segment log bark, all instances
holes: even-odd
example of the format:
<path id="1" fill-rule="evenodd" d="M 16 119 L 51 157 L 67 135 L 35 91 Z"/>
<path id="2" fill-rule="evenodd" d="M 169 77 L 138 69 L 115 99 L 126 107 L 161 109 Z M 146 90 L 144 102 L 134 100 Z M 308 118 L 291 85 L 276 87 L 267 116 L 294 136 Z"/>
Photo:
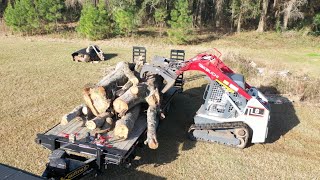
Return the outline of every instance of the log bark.
<path id="1" fill-rule="evenodd" d="M 161 76 L 154 74 L 147 74 L 146 79 L 147 77 L 147 83 L 148 89 L 150 93 L 149 94 L 146 98 L 146 102 L 150 105 L 148 106 L 159 105 L 161 104 L 161 98 L 160 94 L 159 89 L 162 89 L 164 84 L 163 83 L 163 78 Z"/>
<path id="2" fill-rule="evenodd" d="M 124 86 L 123 84 L 122 88 L 116 91 L 116 96 L 118 96 L 118 97 L 122 95 L 131 87 L 132 87 L 133 83 L 130 81 L 128 81 Z"/>
<path id="3" fill-rule="evenodd" d="M 107 87 L 111 85 L 111 84 L 115 84 L 115 86 L 118 82 L 118 86 L 120 84 L 125 84 L 128 80 L 134 84 L 132 85 L 136 85 L 139 83 L 139 79 L 133 74 L 135 73 L 131 71 L 127 62 L 121 62 L 117 63 L 115 70 L 106 76 L 101 79 L 97 84 L 99 86 Z"/>
<path id="4" fill-rule="evenodd" d="M 156 131 L 159 121 L 161 98 L 159 90 L 159 88 L 162 88 L 163 84 L 163 79 L 161 76 L 153 74 L 147 74 L 147 79 L 148 89 L 150 93 L 148 97 L 146 97 L 146 102 L 147 102 L 149 106 L 147 112 L 147 139 L 145 142 L 149 147 L 151 149 L 157 149 L 159 145 L 157 139 Z"/>
<path id="5" fill-rule="evenodd" d="M 139 58 L 135 60 L 135 64 L 136 63 L 134 67 L 134 71 L 136 76 L 139 77 L 140 75 L 140 73 L 145 62 L 143 61 L 143 57 L 141 56 L 139 56 Z"/>
<path id="6" fill-rule="evenodd" d="M 156 130 L 158 126 L 159 122 L 159 110 L 158 106 L 154 105 L 149 107 L 147 111 L 147 138 L 145 142 L 145 144 L 148 144 L 149 148 L 152 149 L 157 149 L 159 145 L 158 141 L 157 140 Z"/>
<path id="7" fill-rule="evenodd" d="M 105 89 L 101 86 L 96 87 L 86 88 L 85 88 L 83 92 L 83 97 L 86 104 L 90 109 L 95 116 L 97 116 L 102 113 L 106 111 L 109 108 L 112 101 L 112 100 L 107 98 Z"/>
<path id="8" fill-rule="evenodd" d="M 131 108 L 140 103 L 145 101 L 145 97 L 146 97 L 148 93 L 147 86 L 145 83 L 141 83 L 136 87 L 138 88 L 138 92 L 137 94 L 133 94 L 130 89 L 134 87 L 134 86 L 132 87 L 128 90 L 122 95 L 116 99 L 114 100 L 113 105 L 115 112 L 119 113 L 120 118 L 121 117 Z"/>
<path id="9" fill-rule="evenodd" d="M 99 114 L 95 107 L 94 108 L 93 102 L 90 96 L 90 88 L 85 88 L 83 91 L 83 98 L 87 106 L 96 117 L 98 114 Z"/>
<path id="10" fill-rule="evenodd" d="M 97 116 L 102 113 L 106 111 L 109 107 L 111 103 L 115 98 L 116 96 L 116 92 L 119 85 L 126 85 L 123 89 L 118 92 L 118 94 L 123 94 L 125 93 L 121 92 L 130 87 L 139 83 L 139 79 L 133 74 L 135 73 L 131 71 L 127 62 L 119 62 L 116 66 L 115 70 L 107 75 L 101 80 L 97 83 L 97 87 L 85 88 L 83 93 L 84 95 L 83 97 L 87 105 L 91 110 L 94 115 Z M 129 80 L 130 83 L 126 82 Z"/>
<path id="11" fill-rule="evenodd" d="M 101 134 L 106 133 L 112 130 L 113 129 L 115 124 L 113 119 L 111 117 L 107 117 L 104 124 L 101 128 L 97 128 L 94 133 L 96 133 Z"/>
<path id="12" fill-rule="evenodd" d="M 257 30 L 257 32 L 264 32 L 266 24 L 267 12 L 268 8 L 269 0 L 263 0 L 262 4 L 262 8 L 261 13 L 259 24 Z"/>
<path id="13" fill-rule="evenodd" d="M 105 124 L 106 118 L 109 118 L 113 116 L 113 113 L 109 112 L 106 112 L 102 114 L 89 121 L 85 122 L 87 123 L 85 124 L 88 129 L 93 130 L 97 128 L 99 128 L 103 126 Z"/>
<path id="14" fill-rule="evenodd" d="M 90 88 L 90 96 L 94 106 L 98 112 L 100 114 L 104 112 L 109 108 L 112 101 L 111 99 L 107 99 L 106 92 L 104 88 L 100 86 L 92 88 Z"/>
<path id="15" fill-rule="evenodd" d="M 135 122 L 139 116 L 140 110 L 140 105 L 137 105 L 129 110 L 122 118 L 116 121 L 114 131 L 114 135 L 121 138 L 127 139 L 129 134 L 133 128 Z"/>
<path id="16" fill-rule="evenodd" d="M 76 107 L 73 110 L 67 114 L 65 114 L 62 118 L 60 123 L 61 125 L 65 125 L 69 123 L 67 122 L 69 122 L 75 118 L 81 115 L 82 111 L 82 109 L 84 105 L 80 105 Z"/>

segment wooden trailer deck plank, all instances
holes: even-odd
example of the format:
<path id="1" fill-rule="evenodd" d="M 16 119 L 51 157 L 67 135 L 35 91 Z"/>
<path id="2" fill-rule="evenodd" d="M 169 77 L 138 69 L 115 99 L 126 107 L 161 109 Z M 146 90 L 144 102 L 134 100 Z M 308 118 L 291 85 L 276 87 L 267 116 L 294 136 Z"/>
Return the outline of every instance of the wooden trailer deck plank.
<path id="1" fill-rule="evenodd" d="M 47 135 L 57 135 L 62 131 L 64 131 L 72 127 L 74 123 L 78 122 L 74 120 L 73 120 L 68 123 L 69 124 L 63 125 L 60 124 L 56 125 L 56 126 L 45 133 Z"/>

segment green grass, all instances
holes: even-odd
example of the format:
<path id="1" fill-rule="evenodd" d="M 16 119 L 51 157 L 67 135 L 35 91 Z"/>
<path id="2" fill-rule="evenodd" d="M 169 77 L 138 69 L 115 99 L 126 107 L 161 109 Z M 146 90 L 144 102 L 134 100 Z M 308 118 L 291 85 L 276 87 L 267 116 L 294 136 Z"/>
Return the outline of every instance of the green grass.
<path id="1" fill-rule="evenodd" d="M 40 175 L 44 169 L 49 151 L 42 148 L 33 141 L 37 133 L 43 132 L 59 122 L 63 114 L 82 102 L 81 89 L 86 83 L 96 83 L 103 74 L 103 69 L 122 60 L 131 61 L 131 51 L 133 45 L 145 45 L 148 50 L 148 59 L 155 55 L 169 56 L 170 49 L 186 49 L 188 59 L 197 53 L 213 47 L 221 49 L 222 53 L 238 52 L 248 58 L 272 68 L 279 68 L 284 67 L 298 74 L 302 71 L 318 77 L 320 64 L 318 56 L 308 56 L 307 54 L 319 52 L 319 45 L 316 40 L 308 37 L 293 37 L 289 38 L 276 34 L 269 33 L 262 35 L 254 33 L 242 33 L 244 34 L 224 37 L 217 40 L 192 46 L 173 46 L 165 44 L 161 39 L 153 38 L 140 38 L 116 39 L 95 42 L 107 53 L 113 53 L 117 55 L 110 60 L 97 64 L 76 63 L 71 61 L 71 53 L 93 42 L 75 39 L 65 40 L 41 37 L 10 37 L 1 36 L 0 50 L 0 148 L 0 163 L 8 164 Z M 226 147 L 220 145 L 189 141 L 186 137 L 186 131 L 192 122 L 192 118 L 202 102 L 202 96 L 205 80 L 202 78 L 194 80 L 190 80 L 186 83 L 184 93 L 179 95 L 174 98 L 168 118 L 163 121 L 158 134 L 160 146 L 158 150 L 140 149 L 137 153 L 141 158 L 129 169 L 114 167 L 107 171 L 101 179 L 107 176 L 112 179 L 149 179 L 153 178 L 186 179 L 315 179 L 320 177 L 320 154 L 319 150 L 320 108 L 313 105 L 297 103 L 293 105 L 273 106 L 272 120 L 273 124 L 270 137 L 271 143 L 253 145 L 243 150 Z M 189 72 L 186 78 L 196 75 L 197 73 Z"/>

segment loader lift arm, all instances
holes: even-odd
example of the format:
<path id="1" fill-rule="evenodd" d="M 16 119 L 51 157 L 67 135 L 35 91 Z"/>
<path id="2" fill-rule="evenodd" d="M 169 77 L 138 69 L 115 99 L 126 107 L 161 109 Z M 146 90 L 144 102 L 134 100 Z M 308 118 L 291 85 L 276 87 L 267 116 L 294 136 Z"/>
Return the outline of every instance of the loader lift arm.
<path id="1" fill-rule="evenodd" d="M 188 61 L 186 61 L 185 65 L 176 71 L 177 76 L 178 75 L 186 71 L 194 70 L 203 72 L 211 79 L 216 81 L 220 84 L 224 86 L 231 92 L 237 92 L 248 100 L 252 98 L 245 90 L 236 83 L 229 77 L 226 75 L 229 74 L 234 73 L 231 69 L 222 62 L 217 56 L 212 54 L 202 53 L 203 54 L 198 54 L 196 57 L 192 58 Z M 245 85 L 247 89 L 252 87 L 246 83 Z"/>

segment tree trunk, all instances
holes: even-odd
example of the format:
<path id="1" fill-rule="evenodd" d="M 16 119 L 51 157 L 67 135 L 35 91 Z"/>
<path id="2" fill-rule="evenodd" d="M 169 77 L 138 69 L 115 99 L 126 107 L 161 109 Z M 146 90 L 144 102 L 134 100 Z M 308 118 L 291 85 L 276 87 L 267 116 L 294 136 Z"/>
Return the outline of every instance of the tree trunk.
<path id="1" fill-rule="evenodd" d="M 290 0 L 287 5 L 288 6 L 284 9 L 283 24 L 283 30 L 285 31 L 287 28 L 289 20 L 291 16 L 291 12 L 293 7 L 293 3 L 294 4 L 296 0 Z"/>
<path id="2" fill-rule="evenodd" d="M 130 132 L 133 129 L 135 121 L 136 121 L 139 116 L 140 110 L 140 105 L 137 105 L 129 110 L 121 119 L 117 120 L 115 126 L 114 131 L 114 135 L 121 138 L 127 139 Z"/>
<path id="3" fill-rule="evenodd" d="M 148 93 L 147 86 L 145 83 L 142 83 L 137 86 L 133 86 L 122 95 L 116 99 L 114 100 L 113 105 L 114 110 L 118 113 L 119 113 L 119 116 L 123 116 L 129 109 L 142 102 L 146 100 L 145 99 Z M 132 93 L 133 90 L 130 90 L 136 87 L 137 87 L 138 89 L 138 93 L 136 94 Z"/>
<path id="4" fill-rule="evenodd" d="M 62 118 L 60 123 L 61 125 L 65 125 L 69 123 L 67 122 L 69 122 L 75 118 L 81 115 L 82 111 L 82 109 L 84 105 L 80 105 L 76 107 L 73 110 L 67 114 L 65 114 Z"/>
<path id="5" fill-rule="evenodd" d="M 242 15 L 241 11 L 240 11 L 237 22 L 237 33 L 240 33 L 241 31 L 241 27 Z"/>
<path id="6" fill-rule="evenodd" d="M 89 121 L 85 122 L 87 123 L 85 124 L 88 129 L 93 130 L 97 128 L 99 128 L 103 126 L 106 120 L 106 118 L 109 118 L 113 116 L 113 113 L 109 112 L 106 112 L 102 114 Z"/>
<path id="7" fill-rule="evenodd" d="M 268 9 L 269 0 L 263 0 L 262 5 L 261 15 L 259 23 L 257 30 L 257 32 L 264 32 L 266 24 L 267 11 Z"/>
<path id="8" fill-rule="evenodd" d="M 216 9 L 215 18 L 215 27 L 220 27 L 221 25 L 222 19 L 221 21 L 223 14 L 223 10 L 224 0 L 213 0 L 213 2 L 215 5 L 215 11 Z"/>

